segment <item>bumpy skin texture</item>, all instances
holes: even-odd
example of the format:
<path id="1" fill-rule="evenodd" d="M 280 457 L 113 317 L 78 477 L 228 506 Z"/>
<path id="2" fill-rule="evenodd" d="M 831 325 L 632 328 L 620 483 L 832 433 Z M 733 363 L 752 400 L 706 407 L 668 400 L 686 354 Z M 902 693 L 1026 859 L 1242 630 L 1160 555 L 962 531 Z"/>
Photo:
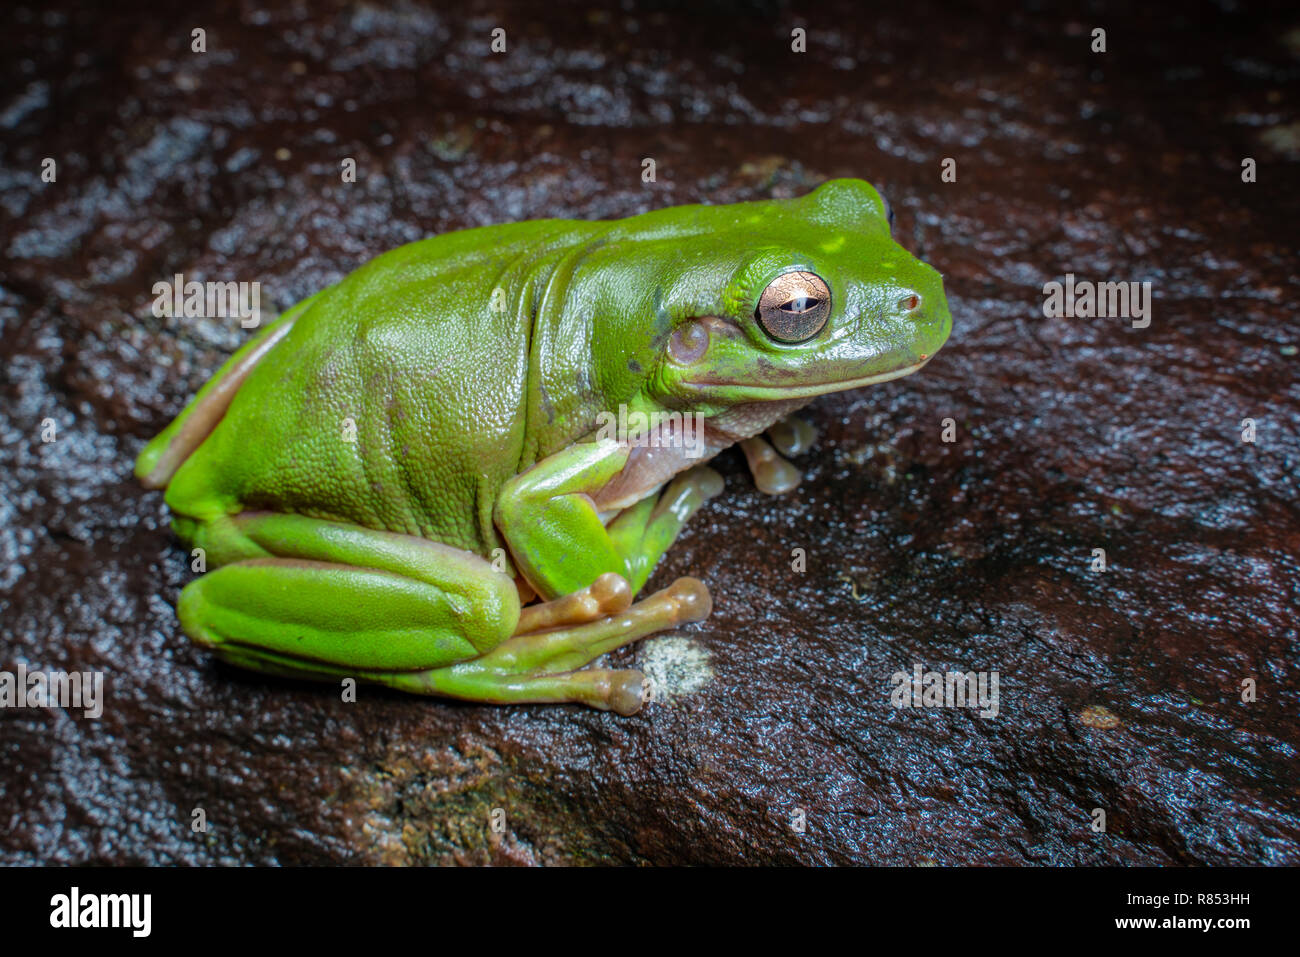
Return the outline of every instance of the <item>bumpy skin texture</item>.
<path id="1" fill-rule="evenodd" d="M 208 549 L 212 573 L 181 596 L 181 618 L 189 634 L 241 665 L 320 677 L 349 673 L 418 690 L 497 700 L 539 700 L 524 691 L 511 698 L 406 679 L 491 652 L 514 633 L 520 609 L 507 583 L 517 569 L 530 590 L 548 599 L 579 591 L 609 573 L 626 577 L 636 592 L 691 513 L 719 487 L 704 471 L 687 472 L 652 502 L 662 483 L 701 461 L 589 441 L 601 412 L 698 412 L 708 420 L 706 456 L 765 429 L 812 396 L 907 374 L 928 360 L 945 340 L 951 325 L 938 274 L 892 242 L 883 200 L 862 180 L 836 180 L 799 199 L 667 209 L 611 222 L 543 221 L 488 227 L 426 239 L 384 254 L 290 311 L 241 350 L 139 459 L 136 474 L 165 490 L 180 535 Z M 819 276 L 830 293 L 825 324 L 806 342 L 778 342 L 757 315 L 761 295 L 775 280 L 795 271 Z M 645 627 L 665 627 L 708 610 L 693 588 L 684 586 L 645 615 Z M 495 675 L 553 674 L 553 648 L 493 664 Z M 506 549 L 514 563 L 504 577 L 480 559 Z"/>

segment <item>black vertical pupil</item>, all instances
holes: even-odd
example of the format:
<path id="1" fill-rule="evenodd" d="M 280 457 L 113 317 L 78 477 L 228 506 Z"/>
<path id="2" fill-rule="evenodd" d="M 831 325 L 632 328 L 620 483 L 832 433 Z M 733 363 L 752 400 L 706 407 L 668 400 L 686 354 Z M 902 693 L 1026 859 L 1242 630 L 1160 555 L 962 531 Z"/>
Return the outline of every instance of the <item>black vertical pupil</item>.
<path id="1" fill-rule="evenodd" d="M 782 311 L 793 313 L 800 313 L 809 310 L 819 304 L 820 300 L 806 296 L 801 296 L 789 300 L 780 307 Z"/>

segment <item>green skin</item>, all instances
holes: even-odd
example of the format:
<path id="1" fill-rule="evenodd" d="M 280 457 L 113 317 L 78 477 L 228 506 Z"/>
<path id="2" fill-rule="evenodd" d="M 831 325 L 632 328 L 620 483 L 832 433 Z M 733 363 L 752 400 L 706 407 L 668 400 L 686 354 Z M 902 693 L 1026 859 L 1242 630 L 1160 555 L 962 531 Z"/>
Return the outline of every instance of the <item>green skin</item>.
<path id="1" fill-rule="evenodd" d="M 703 460 L 739 440 L 749 454 L 770 449 L 756 436 L 814 397 L 915 372 L 942 345 L 952 328 L 939 274 L 891 240 L 885 203 L 870 184 L 837 179 L 798 199 L 665 209 L 618 221 L 536 221 L 467 230 L 419 241 L 386 253 L 291 309 L 238 351 L 138 458 L 135 473 L 150 487 L 163 488 L 177 534 L 205 552 L 208 571 L 182 590 L 177 609 L 185 633 L 226 661 L 264 672 L 329 680 L 351 677 L 420 693 L 499 703 L 571 701 L 630 715 L 646 697 L 641 673 L 582 668 L 600 655 L 653 632 L 708 616 L 709 592 L 689 577 L 632 606 L 631 602 L 692 513 L 722 486 Z M 770 281 L 795 270 L 817 274 L 830 290 L 829 318 L 817 334 L 795 345 L 770 336 L 755 312 Z M 704 455 L 654 447 L 647 434 L 597 442 L 598 414 L 626 411 L 700 413 L 706 421 Z"/>

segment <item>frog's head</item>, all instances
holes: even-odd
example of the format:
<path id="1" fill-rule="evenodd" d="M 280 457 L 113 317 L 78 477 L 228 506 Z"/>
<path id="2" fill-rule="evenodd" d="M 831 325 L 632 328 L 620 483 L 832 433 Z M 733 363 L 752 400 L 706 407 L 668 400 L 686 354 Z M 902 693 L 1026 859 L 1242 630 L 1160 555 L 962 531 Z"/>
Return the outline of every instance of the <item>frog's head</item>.
<path id="1" fill-rule="evenodd" d="M 906 375 L 921 368 L 946 341 L 952 326 L 939 272 L 914 257 L 892 239 L 889 207 L 872 185 L 860 180 L 832 180 L 800 199 L 715 207 L 719 215 L 708 231 L 679 240 L 679 263 L 704 265 L 687 288 L 668 288 L 662 297 L 673 322 L 662 346 L 651 389 L 670 404 L 724 407 L 754 401 L 794 399 L 863 386 Z M 701 302 L 701 272 L 709 273 L 710 292 Z"/>

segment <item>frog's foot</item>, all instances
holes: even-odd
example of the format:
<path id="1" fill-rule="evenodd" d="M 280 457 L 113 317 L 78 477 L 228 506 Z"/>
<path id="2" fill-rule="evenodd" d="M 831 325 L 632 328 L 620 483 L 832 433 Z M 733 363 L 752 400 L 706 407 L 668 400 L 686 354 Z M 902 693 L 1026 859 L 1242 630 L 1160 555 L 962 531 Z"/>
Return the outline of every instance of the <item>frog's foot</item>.
<path id="1" fill-rule="evenodd" d="M 456 665 L 426 672 L 392 676 L 385 682 L 407 690 L 496 703 L 547 702 L 576 702 L 628 716 L 639 711 L 645 701 L 645 678 L 636 670 L 578 669 L 606 653 L 657 632 L 706 618 L 711 611 L 711 596 L 699 580 L 685 576 L 663 590 L 629 607 L 630 587 L 622 577 L 611 573 L 598 578 L 589 588 L 536 607 L 511 638 L 480 657 Z"/>
<path id="2" fill-rule="evenodd" d="M 632 591 L 626 579 L 615 573 L 607 573 L 600 576 L 588 587 L 548 602 L 541 602 L 523 608 L 513 635 L 518 635 L 563 626 L 588 623 L 626 610 L 632 603 Z"/>
<path id="3" fill-rule="evenodd" d="M 817 437 L 817 428 L 797 416 L 791 415 L 773 425 L 766 434 L 771 444 L 759 437 L 752 437 L 739 443 L 745 455 L 756 485 L 764 494 L 779 495 L 792 491 L 801 483 L 802 476 L 798 469 L 783 457 L 801 455 L 809 449 Z"/>
<path id="4" fill-rule="evenodd" d="M 774 450 L 766 441 L 758 437 L 752 437 L 743 440 L 739 443 L 744 453 L 758 489 L 765 494 L 778 495 L 790 492 L 800 484 L 802 476 L 798 469 Z"/>
<path id="5" fill-rule="evenodd" d="M 767 432 L 767 437 L 780 454 L 786 456 L 797 456 L 806 452 L 817 439 L 817 428 L 797 416 L 791 415 L 773 425 Z"/>

